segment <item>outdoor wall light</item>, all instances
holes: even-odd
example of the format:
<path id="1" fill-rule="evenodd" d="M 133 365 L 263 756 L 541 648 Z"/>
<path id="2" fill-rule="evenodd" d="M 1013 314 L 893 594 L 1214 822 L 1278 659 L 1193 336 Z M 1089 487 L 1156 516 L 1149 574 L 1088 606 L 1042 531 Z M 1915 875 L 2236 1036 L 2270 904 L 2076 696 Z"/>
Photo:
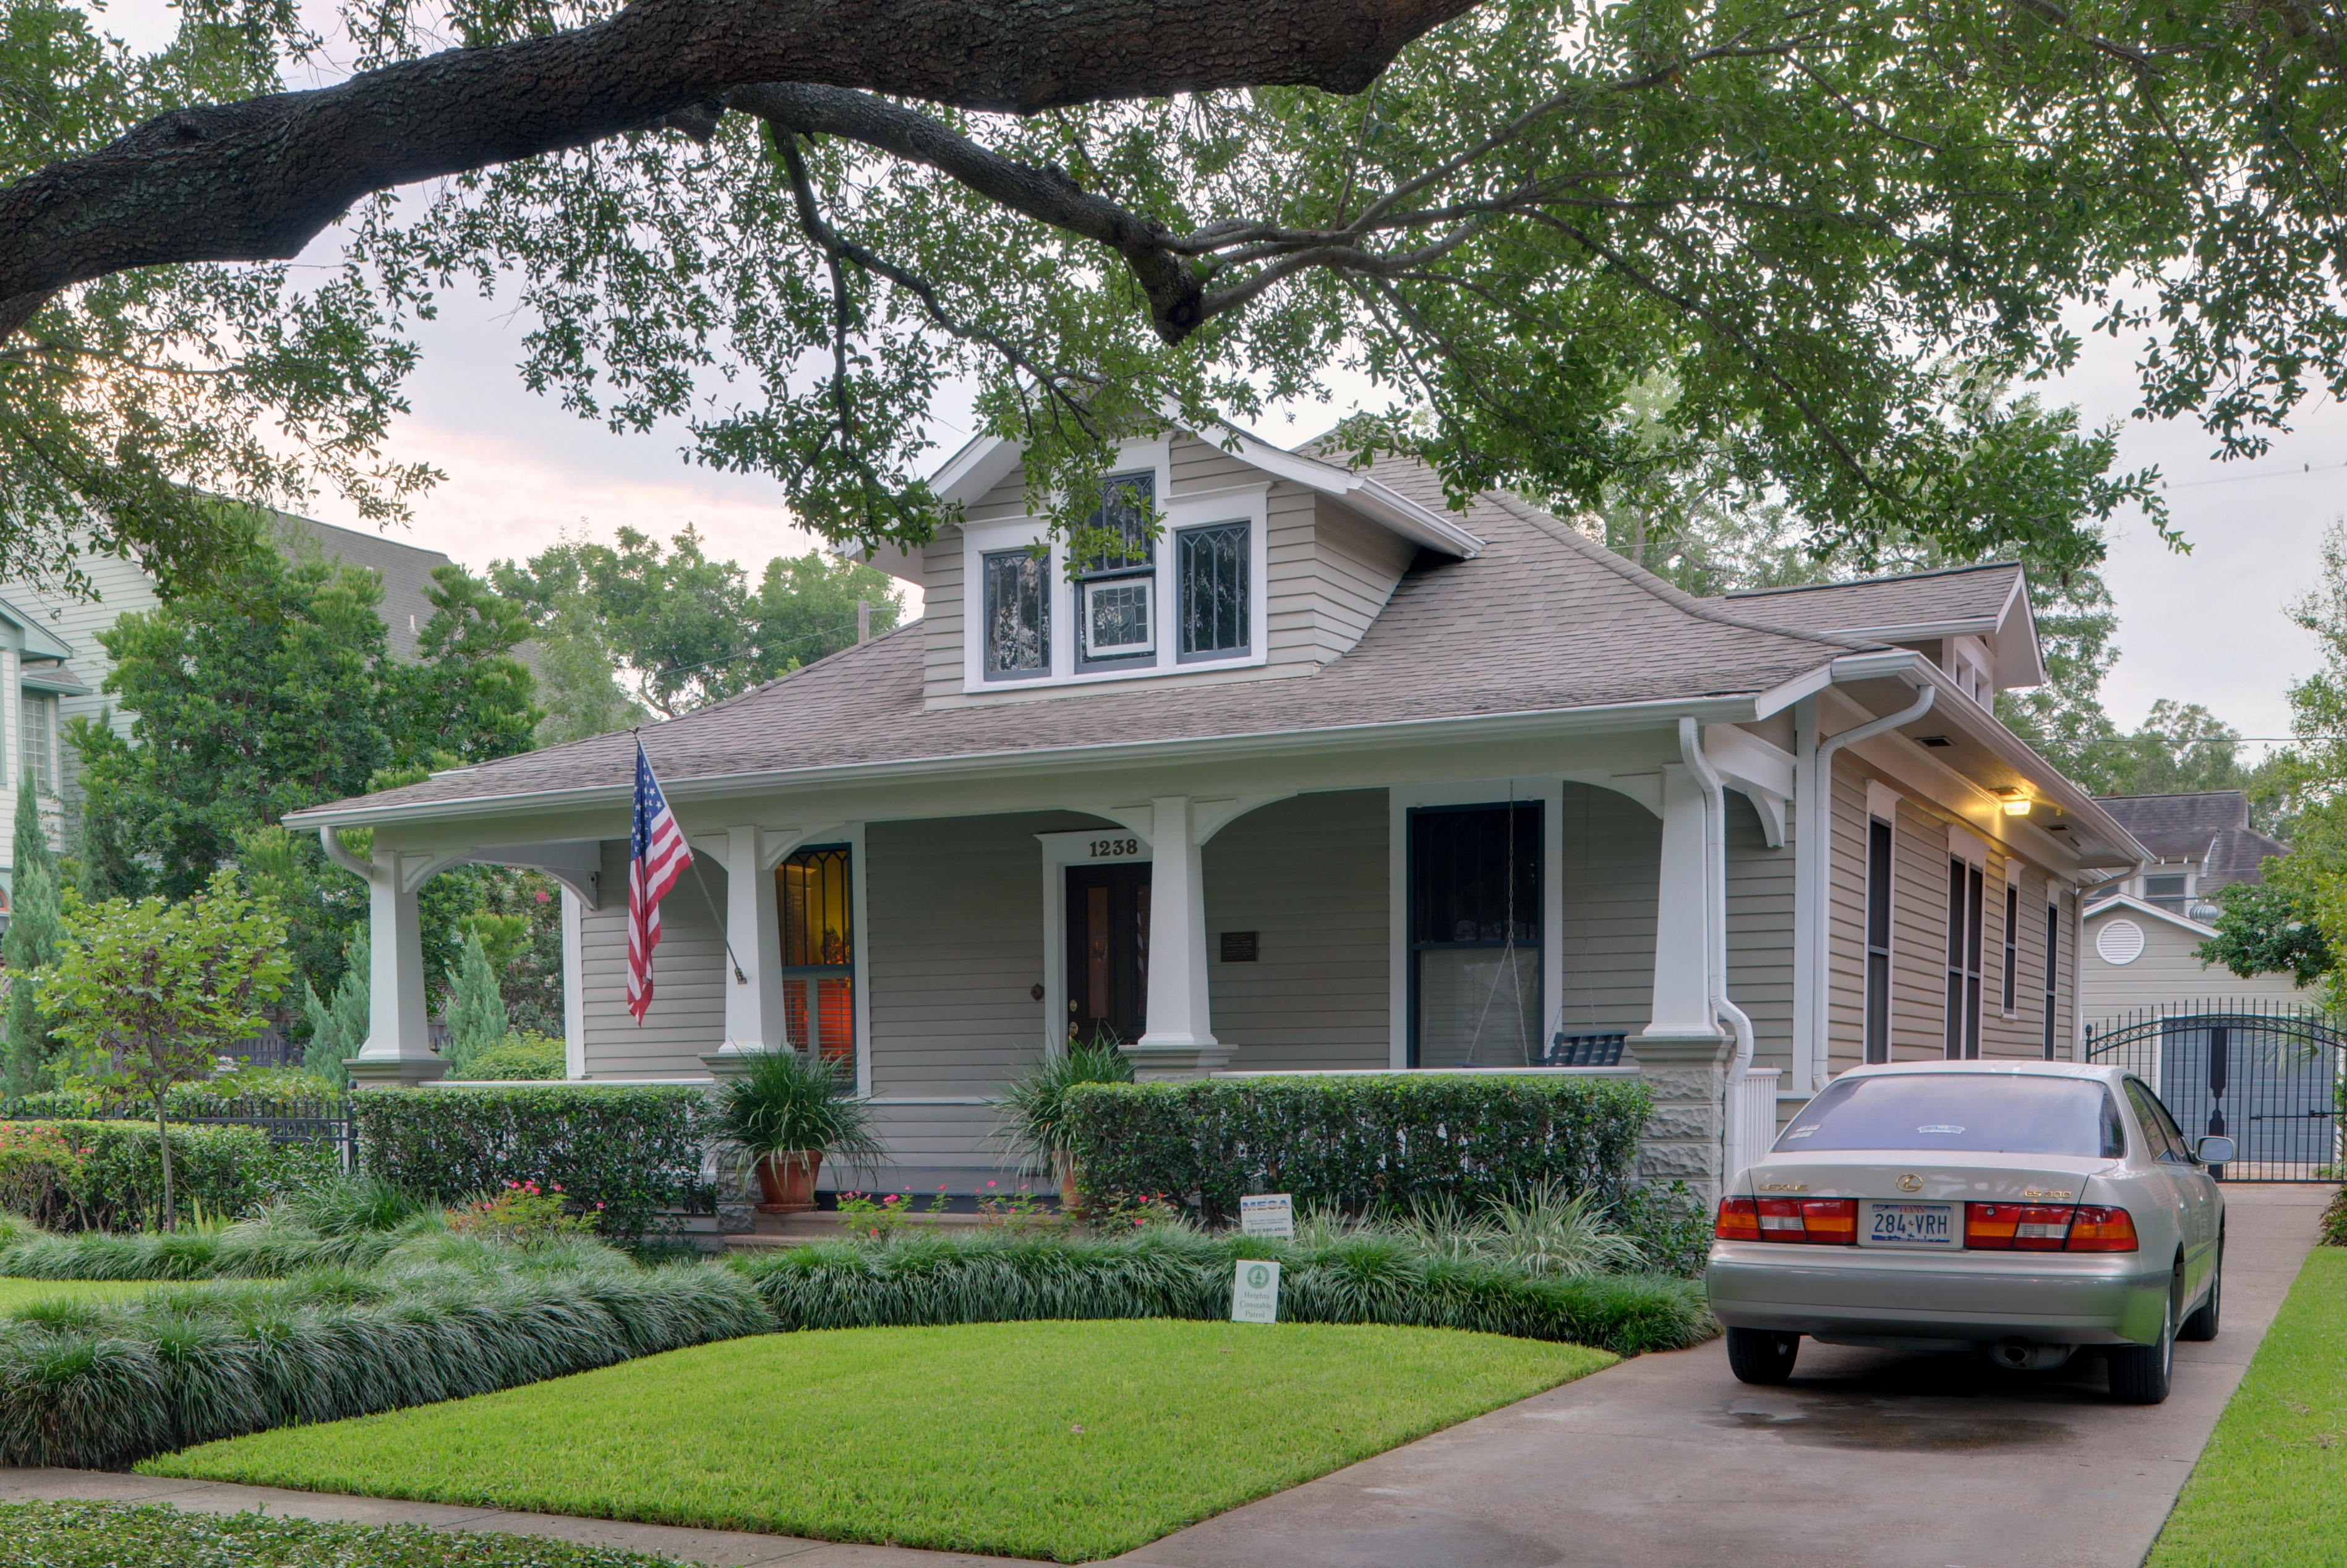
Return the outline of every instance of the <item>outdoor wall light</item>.
<path id="1" fill-rule="evenodd" d="M 2004 814 L 2009 816 L 2024 817 L 2029 815 L 2034 804 L 2026 794 L 2006 794 L 2003 802 Z"/>

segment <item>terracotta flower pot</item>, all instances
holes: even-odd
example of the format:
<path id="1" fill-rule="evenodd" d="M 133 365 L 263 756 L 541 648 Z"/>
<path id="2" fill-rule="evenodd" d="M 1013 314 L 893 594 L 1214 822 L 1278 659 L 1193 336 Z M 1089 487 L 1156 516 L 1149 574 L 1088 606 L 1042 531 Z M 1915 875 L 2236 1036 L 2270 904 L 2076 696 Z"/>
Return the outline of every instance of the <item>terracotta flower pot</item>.
<path id="1" fill-rule="evenodd" d="M 763 1198 L 756 1207 L 760 1213 L 790 1214 L 811 1212 L 815 1207 L 814 1185 L 823 1157 L 823 1150 L 775 1153 L 764 1157 L 754 1166 Z"/>
<path id="2" fill-rule="evenodd" d="M 1081 1210 L 1082 1203 L 1072 1156 L 1064 1152 L 1053 1154 L 1053 1163 L 1058 1178 L 1062 1212 L 1072 1214 Z"/>

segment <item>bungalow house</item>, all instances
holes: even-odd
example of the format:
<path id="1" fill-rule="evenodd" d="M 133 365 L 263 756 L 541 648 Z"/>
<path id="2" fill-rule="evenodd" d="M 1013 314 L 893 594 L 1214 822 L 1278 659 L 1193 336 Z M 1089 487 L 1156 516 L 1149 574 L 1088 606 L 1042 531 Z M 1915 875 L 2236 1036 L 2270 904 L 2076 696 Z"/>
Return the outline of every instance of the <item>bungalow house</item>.
<path id="1" fill-rule="evenodd" d="M 2074 1050 L 2080 892 L 2142 853 L 2120 825 L 1995 721 L 1993 692 L 2043 680 L 2024 582 L 2011 565 L 1715 600 L 1693 599 L 1517 498 L 1493 494 L 1450 511 L 1434 474 L 1402 461 L 1358 471 L 1226 430 L 1128 444 L 1111 492 L 1127 548 L 1074 575 L 1056 545 L 1039 557 L 1016 445 L 978 441 L 935 481 L 964 518 L 925 548 L 877 562 L 926 591 L 925 619 L 641 735 L 697 859 L 662 907 L 655 999 L 641 1025 L 625 1009 L 627 847 L 635 740 L 620 733 L 489 763 L 292 816 L 372 888 L 374 1029 L 352 1070 L 364 1082 L 422 1084 L 441 1073 L 425 1032 L 416 889 L 437 870 L 468 860 L 541 866 L 564 885 L 569 1077 L 600 1081 L 700 1079 L 784 1041 L 845 1061 L 881 1112 L 890 1184 L 969 1192 L 1000 1171 L 989 1102 L 1007 1079 L 1071 1040 L 1112 1031 L 1145 1079 L 1222 1072 L 1505 1070 L 1646 1076 L 1659 1099 L 1645 1166 L 1706 1186 L 1835 1071 L 1867 1059 L 2065 1055 Z M 336 831 L 374 829 L 364 859 Z"/>

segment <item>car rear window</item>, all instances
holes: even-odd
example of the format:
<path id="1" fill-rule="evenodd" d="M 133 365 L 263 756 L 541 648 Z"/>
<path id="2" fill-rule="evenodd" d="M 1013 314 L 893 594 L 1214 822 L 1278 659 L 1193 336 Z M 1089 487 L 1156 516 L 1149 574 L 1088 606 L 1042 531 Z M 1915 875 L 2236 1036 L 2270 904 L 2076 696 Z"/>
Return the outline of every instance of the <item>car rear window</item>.
<path id="1" fill-rule="evenodd" d="M 1773 1147 L 1779 1153 L 1838 1150 L 1951 1151 L 2116 1158 L 2125 1155 L 2125 1135 L 2117 1107 L 2101 1082 L 2062 1077 L 1945 1072 L 1845 1078 L 1831 1084 L 1799 1113 Z"/>

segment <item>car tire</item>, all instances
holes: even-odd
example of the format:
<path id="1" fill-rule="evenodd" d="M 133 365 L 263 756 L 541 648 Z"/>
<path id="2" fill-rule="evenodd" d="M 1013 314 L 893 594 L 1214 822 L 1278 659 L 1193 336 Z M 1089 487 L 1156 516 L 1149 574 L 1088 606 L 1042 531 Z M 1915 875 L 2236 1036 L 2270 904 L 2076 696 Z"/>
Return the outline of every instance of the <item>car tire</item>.
<path id="1" fill-rule="evenodd" d="M 1788 1380 L 1797 1358 L 1800 1338 L 1798 1334 L 1757 1329 L 1731 1327 L 1727 1330 L 1727 1352 L 1732 1371 L 1742 1383 L 1776 1386 Z"/>
<path id="2" fill-rule="evenodd" d="M 2115 1348 L 2106 1353 L 2110 1391 L 2117 1402 L 2149 1406 L 2166 1401 L 2171 1388 L 2175 1337 L 2174 1297 L 2172 1293 L 2164 1312 L 2159 1340 L 2151 1346 L 2132 1345 Z"/>
<path id="3" fill-rule="evenodd" d="M 2219 1334 L 2221 1307 L 2222 1276 L 2222 1240 L 2220 1236 L 2219 1256 L 2212 1273 L 2207 1295 L 2200 1307 L 2187 1317 L 2178 1331 L 2178 1337 L 2186 1341 L 2203 1342 L 2216 1339 Z"/>

